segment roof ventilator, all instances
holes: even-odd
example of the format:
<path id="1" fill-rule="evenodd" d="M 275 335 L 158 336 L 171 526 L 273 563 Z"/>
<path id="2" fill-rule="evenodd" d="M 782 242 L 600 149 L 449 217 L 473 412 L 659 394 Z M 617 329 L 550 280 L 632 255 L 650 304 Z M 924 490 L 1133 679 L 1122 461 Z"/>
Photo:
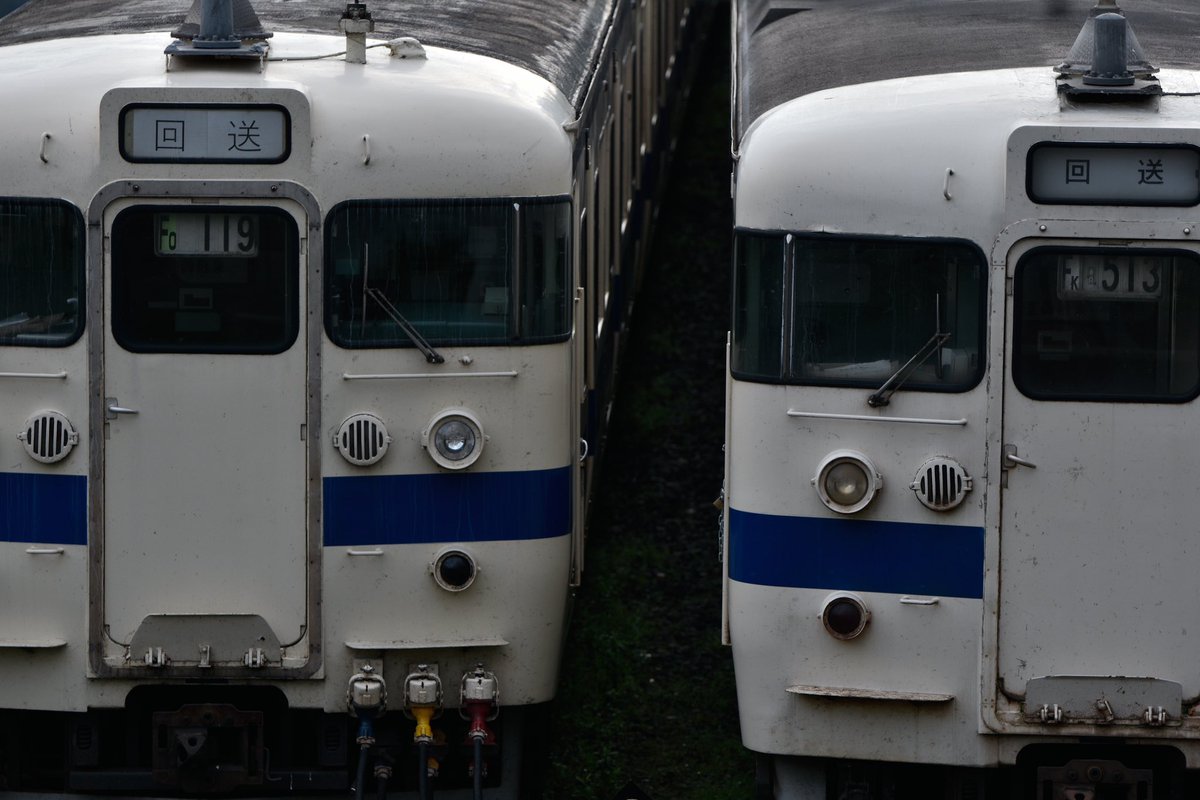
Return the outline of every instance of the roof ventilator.
<path id="1" fill-rule="evenodd" d="M 266 60 L 269 48 L 266 42 L 273 34 L 264 30 L 249 0 L 195 0 L 182 24 L 171 34 L 177 39 L 165 49 L 169 68 L 173 57 L 190 58 L 195 57 L 258 61 L 261 69 Z"/>
<path id="2" fill-rule="evenodd" d="M 1060 74 L 1058 81 L 1059 91 L 1077 99 L 1123 99 L 1162 95 L 1162 88 L 1154 74 L 1159 69 L 1150 64 L 1125 16 L 1114 0 L 1099 0 L 1091 11 L 1064 62 L 1054 69 Z"/>

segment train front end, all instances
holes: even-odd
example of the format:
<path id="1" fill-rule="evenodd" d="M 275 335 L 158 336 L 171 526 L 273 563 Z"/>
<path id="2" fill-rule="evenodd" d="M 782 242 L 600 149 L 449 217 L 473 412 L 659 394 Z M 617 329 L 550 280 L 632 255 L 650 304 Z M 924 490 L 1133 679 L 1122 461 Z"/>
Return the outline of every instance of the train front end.
<path id="1" fill-rule="evenodd" d="M 367 23 L 349 12 L 327 35 L 239 32 L 223 45 L 158 33 L 21 44 L 3 48 L 4 152 L 0 154 L 0 259 L 6 279 L 0 326 L 0 377 L 5 395 L 0 551 L 0 773 L 8 790 L 157 794 L 473 790 L 517 797 L 524 735 L 554 692 L 565 625 L 578 507 L 579 414 L 573 327 L 570 104 L 548 81 L 501 61 L 399 40 L 352 56 Z"/>
<path id="2" fill-rule="evenodd" d="M 738 166 L 726 477 L 726 632 L 733 649 L 744 743 L 764 757 L 759 789 L 773 797 L 1191 797 L 1200 765 L 1200 648 L 1192 634 L 1193 576 L 1200 561 L 1192 527 L 1200 509 L 1193 483 L 1200 461 L 1188 433 L 1200 384 L 1200 228 L 1200 111 L 1196 71 L 1160 71 L 1132 62 L 1119 69 L 1023 69 L 910 78 L 820 91 L 763 114 L 743 137 Z M 1125 19 L 1095 14 L 1089 26 L 1122 28 Z"/>

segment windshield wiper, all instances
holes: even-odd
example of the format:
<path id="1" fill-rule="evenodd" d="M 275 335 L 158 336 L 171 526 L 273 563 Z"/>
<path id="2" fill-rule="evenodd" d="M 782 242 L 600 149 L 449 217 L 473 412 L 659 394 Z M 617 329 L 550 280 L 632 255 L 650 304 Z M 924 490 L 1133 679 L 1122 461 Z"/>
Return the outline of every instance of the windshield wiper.
<path id="1" fill-rule="evenodd" d="M 952 335 L 948 333 L 937 332 L 926 342 L 916 354 L 890 377 L 885 382 L 879 389 L 868 397 L 868 405 L 872 407 L 888 406 L 891 396 L 910 375 L 933 353 L 939 349 Z"/>
<path id="2" fill-rule="evenodd" d="M 951 337 L 950 333 L 941 331 L 940 307 L 940 295 L 935 295 L 935 314 L 937 318 L 933 336 L 902 366 L 886 380 L 882 386 L 868 397 L 868 405 L 873 408 L 885 406 L 889 404 L 892 395 L 911 374 L 935 352 L 939 351 L 944 343 Z M 937 366 L 940 378 L 941 363 L 939 359 Z"/>
<path id="3" fill-rule="evenodd" d="M 445 359 L 428 342 L 379 289 L 373 288 L 366 288 L 365 293 L 373 299 L 390 319 L 405 333 L 412 342 L 422 353 L 428 363 L 444 363 Z"/>

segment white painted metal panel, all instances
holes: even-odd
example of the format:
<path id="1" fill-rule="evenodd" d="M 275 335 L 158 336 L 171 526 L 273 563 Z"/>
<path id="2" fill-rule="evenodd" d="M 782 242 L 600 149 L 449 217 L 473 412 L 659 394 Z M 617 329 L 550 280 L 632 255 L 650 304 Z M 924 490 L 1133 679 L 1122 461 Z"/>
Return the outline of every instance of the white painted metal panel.
<path id="1" fill-rule="evenodd" d="M 25 642 L 70 641 L 81 645 L 78 587 L 86 586 L 86 447 L 76 446 L 62 462 L 41 465 L 28 455 L 17 437 L 29 416 L 49 408 L 66 416 L 85 442 L 88 432 L 85 355 L 82 341 L 68 348 L 0 347 L 0 387 L 5 399 L 3 417 L 0 421 L 0 472 L 3 478 L 0 499 L 5 505 L 4 530 L 0 531 L 0 647 Z M 82 503 L 76 508 L 56 508 L 46 514 L 32 514 L 36 507 L 47 499 L 60 506 L 73 495 Z"/>
<path id="2" fill-rule="evenodd" d="M 385 679 L 392 685 L 399 685 L 413 663 L 436 663 L 447 686 L 445 701 L 449 708 L 459 705 L 458 683 L 460 676 L 481 661 L 500 678 L 503 703 L 516 705 L 550 701 L 554 696 L 559 674 L 559 652 L 566 629 L 566 610 L 570 602 L 568 580 L 571 538 L 566 536 L 520 541 L 387 545 L 378 548 L 379 555 L 353 557 L 346 548 L 326 547 L 323 557 L 328 599 L 324 607 L 326 628 L 331 632 L 324 657 L 328 674 L 350 673 L 355 658 L 381 659 Z M 454 593 L 437 587 L 429 567 L 439 553 L 452 548 L 469 552 L 479 566 L 478 578 L 466 591 Z M 344 681 L 326 681 L 325 709 L 331 712 L 343 710 L 345 701 Z M 389 602 L 362 602 L 363 597 L 382 597 L 386 591 Z"/>
<path id="3" fill-rule="evenodd" d="M 909 605 L 893 594 L 857 592 L 873 613 L 869 633 L 851 642 L 837 641 L 823 630 L 819 614 L 830 591 L 753 585 L 733 580 L 730 585 L 732 640 L 743 742 L 752 750 L 771 753 L 801 753 L 831 757 L 920 761 L 984 765 L 994 759 L 993 742 L 974 735 L 978 684 L 974 669 L 980 601 L 976 599 L 944 597 L 935 605 Z"/>
<path id="4" fill-rule="evenodd" d="M 1016 698 L 1026 694 L 1030 680 L 1047 676 L 1107 676 L 1151 678 L 1181 683 L 1184 698 L 1200 694 L 1200 640 L 1189 634 L 1195 627 L 1194 608 L 1177 600 L 1180 588 L 1193 584 L 1200 561 L 1200 546 L 1188 521 L 1200 517 L 1200 497 L 1193 486 L 1200 455 L 1178 432 L 1194 412 L 1194 403 L 1088 402 L 1031 399 L 1015 387 L 1010 358 L 1004 376 L 1003 443 L 1037 468 L 1008 464 L 1001 506 L 999 567 L 998 690 Z M 1023 242 L 1009 252 L 1009 275 L 1031 243 Z M 1013 342 L 1013 297 L 1007 299 L 1006 341 Z M 1033 242 L 1084 247 L 1088 241 Z"/>
<path id="5" fill-rule="evenodd" d="M 133 353 L 118 345 L 110 326 L 104 333 L 105 395 L 134 413 L 121 413 L 107 423 L 104 444 L 104 623 L 112 639 L 127 643 L 148 614 L 260 614 L 282 643 L 298 640 L 304 631 L 307 541 L 306 480 L 306 328 L 300 324 L 298 337 L 280 354 Z M 106 320 L 112 320 L 112 260 L 105 254 Z M 298 271 L 301 289 L 293 301 L 302 320 L 305 274 L 301 257 L 290 267 Z M 106 235 L 114 218 L 123 204 L 114 204 L 105 215 Z M 220 661 L 241 659 L 237 653 L 212 653 Z M 194 660 L 196 653 L 174 655 L 177 660 Z"/>

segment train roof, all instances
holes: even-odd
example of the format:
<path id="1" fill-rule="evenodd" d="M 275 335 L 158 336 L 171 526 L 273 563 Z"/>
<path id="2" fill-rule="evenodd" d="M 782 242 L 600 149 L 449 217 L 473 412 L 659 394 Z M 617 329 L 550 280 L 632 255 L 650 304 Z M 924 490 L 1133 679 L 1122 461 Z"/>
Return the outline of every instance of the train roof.
<path id="1" fill-rule="evenodd" d="M 799 0 L 734 0 L 737 4 L 737 139 L 761 114 L 793 98 L 838 86 L 939 73 L 1057 65 L 1063 62 L 1092 8 L 1095 0 Z M 1130 0 L 1123 9 L 1149 61 L 1157 67 L 1200 68 L 1200 9 L 1193 0 Z"/>
<path id="2" fill-rule="evenodd" d="M 372 38 L 414 37 L 425 44 L 494 57 L 525 68 L 554 84 L 578 108 L 585 94 L 616 7 L 616 0 L 368 0 L 367 5 L 376 25 Z M 179 29 L 191 6 L 190 0 L 32 0 L 0 20 L 0 46 L 49 39 Z M 339 34 L 338 23 L 346 6 L 338 0 L 253 0 L 253 7 L 265 31 Z"/>

